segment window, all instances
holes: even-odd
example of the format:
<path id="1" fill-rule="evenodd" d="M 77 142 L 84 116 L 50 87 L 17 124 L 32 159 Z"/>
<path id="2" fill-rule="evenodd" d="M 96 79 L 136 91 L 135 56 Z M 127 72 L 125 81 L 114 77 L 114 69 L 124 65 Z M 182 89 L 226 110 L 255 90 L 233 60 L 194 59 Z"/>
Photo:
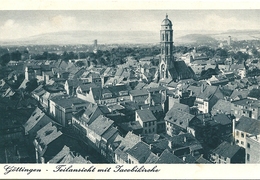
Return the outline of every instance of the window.
<path id="1" fill-rule="evenodd" d="M 247 154 L 247 161 L 250 161 L 250 154 Z"/>
<path id="2" fill-rule="evenodd" d="M 239 136 L 239 131 L 236 131 L 236 136 L 240 137 Z"/>
<path id="3" fill-rule="evenodd" d="M 247 148 L 250 148 L 250 145 L 251 144 L 247 143 Z"/>
<path id="4" fill-rule="evenodd" d="M 241 144 L 244 145 L 244 143 L 245 142 L 241 141 Z"/>
<path id="5" fill-rule="evenodd" d="M 145 134 L 147 134 L 147 130 L 145 130 Z"/>
<path id="6" fill-rule="evenodd" d="M 236 140 L 237 145 L 239 142 L 239 140 Z"/>
<path id="7" fill-rule="evenodd" d="M 244 138 L 244 133 L 241 133 L 241 137 Z"/>

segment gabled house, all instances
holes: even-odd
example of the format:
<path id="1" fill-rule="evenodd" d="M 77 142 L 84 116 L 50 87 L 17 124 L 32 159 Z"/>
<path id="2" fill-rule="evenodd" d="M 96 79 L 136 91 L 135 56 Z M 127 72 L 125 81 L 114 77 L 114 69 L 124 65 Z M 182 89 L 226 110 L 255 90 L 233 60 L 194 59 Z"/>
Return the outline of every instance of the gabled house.
<path id="1" fill-rule="evenodd" d="M 209 113 L 214 105 L 216 104 L 219 99 L 224 99 L 224 97 L 222 93 L 219 89 L 219 87 L 213 86 L 203 85 L 202 83 L 201 90 L 200 94 L 196 97 L 195 104 L 200 112 L 205 113 Z"/>
<path id="2" fill-rule="evenodd" d="M 127 150 L 132 148 L 133 147 L 138 143 L 141 142 L 141 137 L 136 135 L 129 131 L 124 138 L 120 136 L 117 136 L 120 138 L 118 138 L 114 141 L 114 145 L 116 149 L 115 148 L 114 154 L 115 152 L 115 163 L 118 163 L 123 164 L 128 163 L 128 157 Z"/>
<path id="3" fill-rule="evenodd" d="M 146 162 L 152 153 L 149 145 L 141 141 L 142 142 L 139 142 L 134 146 L 126 151 L 126 152 L 128 156 L 128 164 L 142 164 Z M 155 154 L 154 156 L 156 156 Z M 150 161 L 149 163 L 151 163 Z"/>
<path id="4" fill-rule="evenodd" d="M 187 132 L 187 128 L 191 125 L 191 122 L 196 120 L 196 118 L 195 116 L 185 112 L 177 109 L 172 108 L 166 113 L 165 120 L 166 132 L 169 136 L 173 136 L 179 134 L 181 131 L 186 132 Z"/>
<path id="5" fill-rule="evenodd" d="M 92 103 L 89 103 L 86 107 L 85 109 L 82 109 L 72 114 L 72 127 L 74 131 L 78 138 L 87 143 L 88 141 L 88 136 L 87 138 L 88 131 L 88 127 L 92 122 L 96 120 L 96 118 L 103 114 L 103 113 L 97 105 Z"/>
<path id="6" fill-rule="evenodd" d="M 181 159 L 172 153 L 167 149 L 165 149 L 162 153 L 159 158 L 156 162 L 156 164 L 184 164 L 185 162 Z"/>
<path id="7" fill-rule="evenodd" d="M 97 150 L 101 153 L 100 154 L 107 158 L 113 159 L 111 158 L 113 157 L 108 157 L 110 153 L 109 146 L 111 147 L 112 144 L 118 134 L 118 133 L 117 129 L 113 126 L 114 122 L 108 118 L 103 116 L 104 115 L 101 115 L 93 121 L 87 128 L 88 128 L 87 132 L 87 136 L 91 145 Z"/>
<path id="8" fill-rule="evenodd" d="M 152 134 L 157 133 L 157 120 L 153 114 L 149 109 L 144 109 L 142 110 L 137 110 L 136 113 L 135 120 L 139 122 L 143 129 L 142 135 L 143 134 Z"/>
<path id="9" fill-rule="evenodd" d="M 145 103 L 147 100 L 149 96 L 149 92 L 145 89 L 138 90 L 138 89 L 136 90 L 132 90 L 129 92 L 130 96 L 130 100 L 136 103 L 141 104 L 145 104 Z"/>
<path id="10" fill-rule="evenodd" d="M 90 164 L 92 163 L 88 160 L 82 157 L 81 155 L 77 154 L 76 155 L 72 152 L 68 146 L 64 145 L 64 146 L 59 153 L 55 155 L 52 159 L 47 162 L 47 164 L 65 164 Z"/>
<path id="11" fill-rule="evenodd" d="M 259 138 L 260 134 L 260 121 L 243 116 L 236 122 L 233 134 L 235 142 L 237 145 L 242 147 L 246 149 L 246 163 L 254 163 L 259 162 L 260 158 L 259 157 L 259 151 L 258 147 L 260 146 Z"/>
<path id="12" fill-rule="evenodd" d="M 212 107 L 211 113 L 212 115 L 221 114 L 227 114 L 225 115 L 231 114 L 231 102 L 226 100 L 219 99 L 216 104 Z"/>
<path id="13" fill-rule="evenodd" d="M 235 89 L 230 96 L 230 100 L 233 101 L 245 99 L 247 98 L 249 93 L 250 93 L 250 90 L 248 89 Z"/>
<path id="14" fill-rule="evenodd" d="M 84 109 L 90 103 L 85 101 L 84 101 L 76 97 L 72 97 L 68 95 L 64 95 L 60 96 L 56 96 L 50 99 L 50 107 L 49 111 L 51 115 L 55 118 L 55 120 L 59 123 L 64 127 L 71 125 L 72 113 L 75 112 L 79 111 L 80 109 Z"/>
<path id="15" fill-rule="evenodd" d="M 77 97 L 81 98 L 82 99 L 93 103 L 102 105 L 118 103 L 119 102 L 129 101 L 129 93 L 128 93 L 130 89 L 131 88 L 126 85 L 118 85 L 114 86 L 110 86 L 101 88 L 97 87 L 91 87 L 90 86 L 89 91 L 84 92 L 77 89 Z"/>
<path id="16" fill-rule="evenodd" d="M 193 156 L 197 156 L 203 153 L 203 148 L 199 141 L 192 135 L 189 133 L 184 133 L 186 134 L 182 134 L 168 138 L 168 147 L 169 147 L 175 156 L 181 157 L 185 155 L 189 155 L 189 154 Z"/>
<path id="17" fill-rule="evenodd" d="M 234 101 L 231 102 L 231 114 L 233 115 L 238 119 L 243 116 L 245 116 L 254 119 L 260 119 L 260 100 L 244 99 L 240 100 Z"/>
<path id="18" fill-rule="evenodd" d="M 52 157 L 46 157 L 46 154 L 51 153 L 52 155 L 52 150 L 51 150 L 47 147 L 56 139 L 62 135 L 62 132 L 57 129 L 57 127 L 50 122 L 45 126 L 39 130 L 38 129 L 36 137 L 34 140 L 34 144 L 36 152 L 36 162 L 39 163 L 45 163 L 49 161 Z"/>
<path id="19" fill-rule="evenodd" d="M 36 89 L 31 92 L 32 97 L 38 101 L 39 102 L 40 101 L 42 96 L 46 93 L 46 91 L 43 87 L 43 85 L 39 85 Z"/>
<path id="20" fill-rule="evenodd" d="M 79 80 L 75 79 L 77 80 L 66 80 L 64 85 L 64 89 L 65 89 L 67 94 L 70 95 L 75 95 L 76 93 L 76 91 L 77 87 L 81 85 L 82 83 L 83 85 L 83 82 Z"/>
<path id="21" fill-rule="evenodd" d="M 224 141 L 224 142 L 221 143 L 217 148 L 213 150 L 213 154 L 211 156 L 211 160 L 213 163 L 222 164 L 240 163 L 245 163 L 245 149 L 236 145 L 232 145 Z"/>
<path id="22" fill-rule="evenodd" d="M 39 130 L 46 125 L 51 122 L 53 122 L 42 110 L 37 107 L 33 113 L 31 115 L 25 124 L 23 125 L 24 131 L 25 136 L 29 136 L 29 139 L 34 139 L 38 130 Z"/>

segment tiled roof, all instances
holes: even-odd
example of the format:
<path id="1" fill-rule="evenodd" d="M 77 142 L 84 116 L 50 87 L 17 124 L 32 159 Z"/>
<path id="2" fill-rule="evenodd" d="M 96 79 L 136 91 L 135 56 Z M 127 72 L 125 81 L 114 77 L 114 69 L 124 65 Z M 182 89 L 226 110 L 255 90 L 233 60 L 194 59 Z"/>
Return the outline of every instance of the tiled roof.
<path id="1" fill-rule="evenodd" d="M 171 143 L 172 148 L 170 149 L 177 149 L 183 147 L 188 147 L 193 151 L 197 150 L 202 149 L 202 147 L 199 141 L 194 137 L 190 134 L 188 133 L 184 133 L 186 134 L 181 134 L 176 136 L 170 137 L 169 140 Z"/>
<path id="2" fill-rule="evenodd" d="M 123 123 L 120 125 L 122 129 L 128 132 L 130 131 L 137 130 L 142 130 L 142 127 L 138 121 L 133 121 L 129 122 Z"/>
<path id="3" fill-rule="evenodd" d="M 101 136 L 108 141 L 108 140 L 114 135 L 119 131 L 114 127 L 113 127 L 109 129 Z"/>
<path id="4" fill-rule="evenodd" d="M 125 93 L 126 91 L 128 96 L 128 91 L 132 89 L 128 86 L 126 85 L 117 85 L 115 86 L 111 86 L 107 87 L 108 90 L 113 93 L 113 95 L 117 97 L 122 95 L 120 95 L 120 92 L 124 91 Z"/>
<path id="5" fill-rule="evenodd" d="M 98 88 L 98 86 L 94 83 L 86 83 L 88 84 L 83 84 L 79 85 L 79 86 L 83 92 L 87 92 L 91 89 L 89 88 Z"/>
<path id="6" fill-rule="evenodd" d="M 248 117 L 242 116 L 238 121 L 236 125 L 235 129 L 237 129 L 244 132 L 254 135 L 259 135 L 260 133 L 260 122 L 259 120 L 255 120 Z"/>
<path id="7" fill-rule="evenodd" d="M 117 149 L 115 150 L 115 154 L 117 154 L 122 159 L 125 161 L 127 161 L 127 156 L 128 156 L 126 152 L 126 151 L 134 146 L 139 142 L 141 142 L 141 137 L 140 137 L 136 135 L 131 132 L 128 132 L 124 138 L 121 138 L 121 136 L 117 136 L 120 138 L 118 140 L 120 141 L 121 139 L 121 142 Z"/>
<path id="8" fill-rule="evenodd" d="M 202 164 L 210 164 L 212 163 L 201 156 L 196 160 L 197 163 Z"/>
<path id="9" fill-rule="evenodd" d="M 148 109 L 144 109 L 142 110 L 137 110 L 136 112 L 140 118 L 143 122 L 156 121 L 156 119 L 152 112 L 150 112 L 152 111 Z"/>
<path id="10" fill-rule="evenodd" d="M 133 96 L 139 96 L 148 95 L 148 91 L 146 89 L 142 89 L 140 90 L 132 90 L 128 93 L 131 94 Z"/>
<path id="11" fill-rule="evenodd" d="M 145 164 L 149 164 L 156 163 L 158 161 L 159 157 L 153 153 L 150 153 L 150 154 L 146 161 L 145 160 Z"/>
<path id="12" fill-rule="evenodd" d="M 209 99 L 214 95 L 218 88 L 219 87 L 213 86 L 207 86 L 209 85 L 202 87 L 203 88 L 203 92 L 198 95 L 198 98 L 205 99 L 203 100 L 208 99 Z"/>
<path id="13" fill-rule="evenodd" d="M 28 120 L 23 126 L 25 130 L 25 133 L 29 133 L 29 131 L 33 129 L 37 124 L 38 123 L 44 118 L 45 122 L 44 125 L 45 125 L 50 122 L 52 122 L 52 120 L 47 116 L 45 114 L 42 110 L 37 107 Z"/>
<path id="14" fill-rule="evenodd" d="M 155 163 L 160 164 L 181 164 L 185 162 L 172 153 L 167 149 L 166 148 L 160 156 L 157 162 Z"/>
<path id="15" fill-rule="evenodd" d="M 225 125 L 233 123 L 231 121 L 231 119 L 230 119 L 224 114 L 218 114 L 214 116 L 213 117 L 214 121 L 222 125 Z"/>
<path id="16" fill-rule="evenodd" d="M 145 163 L 145 162 L 148 158 L 150 155 L 151 151 L 149 145 L 141 141 L 142 142 L 139 142 L 134 146 L 130 149 L 126 151 L 127 153 L 128 154 L 135 158 L 140 163 Z"/>
<path id="17" fill-rule="evenodd" d="M 212 111 L 221 113 L 225 113 L 230 114 L 231 112 L 231 102 L 226 100 L 219 99 L 216 104 L 212 107 Z"/>
<path id="18" fill-rule="evenodd" d="M 71 108 L 73 104 L 86 104 L 86 106 L 89 102 L 83 100 L 76 97 L 72 97 L 68 95 L 62 95 L 60 96 L 56 96 L 52 98 L 51 97 L 51 101 L 55 102 L 58 105 L 64 108 Z"/>
<path id="19" fill-rule="evenodd" d="M 62 135 L 62 132 L 57 130 L 57 127 L 50 122 L 51 123 L 49 123 L 41 129 L 38 132 L 37 130 L 37 134 L 36 139 L 39 139 L 39 141 L 38 141 L 40 145 L 46 146 L 57 138 Z"/>
<path id="20" fill-rule="evenodd" d="M 174 109 L 175 109 L 186 112 L 188 113 L 190 109 L 188 105 L 182 104 L 183 103 L 174 102 L 173 106 L 171 107 Z"/>
<path id="21" fill-rule="evenodd" d="M 197 97 L 197 95 L 198 97 L 201 92 L 201 87 L 195 86 L 189 86 L 187 89 L 192 91 L 193 92 L 193 96 Z"/>
<path id="22" fill-rule="evenodd" d="M 173 109 L 171 109 L 166 113 L 165 120 L 176 125 L 181 127 L 185 129 L 188 127 L 189 123 L 195 116 L 185 112 L 175 109 L 171 108 Z"/>
<path id="23" fill-rule="evenodd" d="M 143 88 L 146 84 L 147 83 L 139 82 L 134 89 L 137 90 L 143 89 Z"/>
<path id="24" fill-rule="evenodd" d="M 69 86 L 78 87 L 80 84 L 81 86 L 83 82 L 78 80 L 67 80 Z"/>
<path id="25" fill-rule="evenodd" d="M 235 89 L 230 96 L 231 99 L 234 99 L 238 97 L 242 97 L 239 99 L 243 99 L 247 98 L 248 95 L 250 91 L 249 89 Z"/>
<path id="26" fill-rule="evenodd" d="M 55 156 L 47 163 L 59 163 L 64 157 L 70 153 L 70 148 L 65 145 L 64 145 L 63 149 Z"/>
<path id="27" fill-rule="evenodd" d="M 213 152 L 224 157 L 228 157 L 231 158 L 243 147 L 241 147 L 237 145 L 232 145 L 225 141 L 221 143 L 217 148 L 213 150 Z"/>
<path id="28" fill-rule="evenodd" d="M 94 132 L 100 136 L 101 136 L 113 125 L 113 121 L 108 118 L 107 118 L 102 115 L 101 115 L 89 125 L 89 128 L 94 131 Z"/>
<path id="29" fill-rule="evenodd" d="M 260 106 L 260 100 L 245 99 L 240 99 L 242 100 L 232 101 L 233 104 L 243 106 L 249 106 L 259 108 Z"/>

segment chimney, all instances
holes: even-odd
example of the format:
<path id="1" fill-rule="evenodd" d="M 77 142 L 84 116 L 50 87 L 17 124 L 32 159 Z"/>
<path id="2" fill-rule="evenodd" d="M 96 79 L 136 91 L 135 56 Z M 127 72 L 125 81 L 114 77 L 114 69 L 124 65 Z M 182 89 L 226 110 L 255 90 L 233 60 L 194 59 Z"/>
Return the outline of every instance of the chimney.
<path id="1" fill-rule="evenodd" d="M 186 159 L 186 157 L 183 157 L 183 161 L 187 160 Z"/>
<path id="2" fill-rule="evenodd" d="M 201 93 L 203 93 L 204 89 L 204 84 L 202 82 L 201 89 Z"/>
<path id="3" fill-rule="evenodd" d="M 236 121 L 234 117 L 232 120 L 232 131 L 233 137 L 233 141 L 235 141 L 235 129 Z"/>
<path id="4" fill-rule="evenodd" d="M 188 141 L 187 140 L 187 139 L 184 135 L 184 142 Z"/>
<path id="5" fill-rule="evenodd" d="M 172 148 L 172 142 L 170 141 L 168 141 L 168 146 L 171 150 Z"/>
<path id="6" fill-rule="evenodd" d="M 152 144 L 149 144 L 149 148 L 151 151 L 152 147 Z"/>

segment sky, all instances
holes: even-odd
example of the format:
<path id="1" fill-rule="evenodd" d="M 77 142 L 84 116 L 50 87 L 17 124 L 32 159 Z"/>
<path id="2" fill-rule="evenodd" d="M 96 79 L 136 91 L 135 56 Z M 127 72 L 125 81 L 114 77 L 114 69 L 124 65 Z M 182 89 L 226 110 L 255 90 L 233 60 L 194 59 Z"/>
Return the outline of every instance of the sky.
<path id="1" fill-rule="evenodd" d="M 161 23 L 167 13 L 169 18 L 173 24 L 174 33 L 200 31 L 213 31 L 244 30 L 260 30 L 260 25 L 259 21 L 260 17 L 260 9 L 256 10 L 251 10 L 247 9 L 241 10 L 170 10 L 164 9 L 166 10 L 0 10 L 0 40 L 24 38 L 31 36 L 53 32 L 81 30 L 100 31 L 146 31 L 159 32 Z"/>

